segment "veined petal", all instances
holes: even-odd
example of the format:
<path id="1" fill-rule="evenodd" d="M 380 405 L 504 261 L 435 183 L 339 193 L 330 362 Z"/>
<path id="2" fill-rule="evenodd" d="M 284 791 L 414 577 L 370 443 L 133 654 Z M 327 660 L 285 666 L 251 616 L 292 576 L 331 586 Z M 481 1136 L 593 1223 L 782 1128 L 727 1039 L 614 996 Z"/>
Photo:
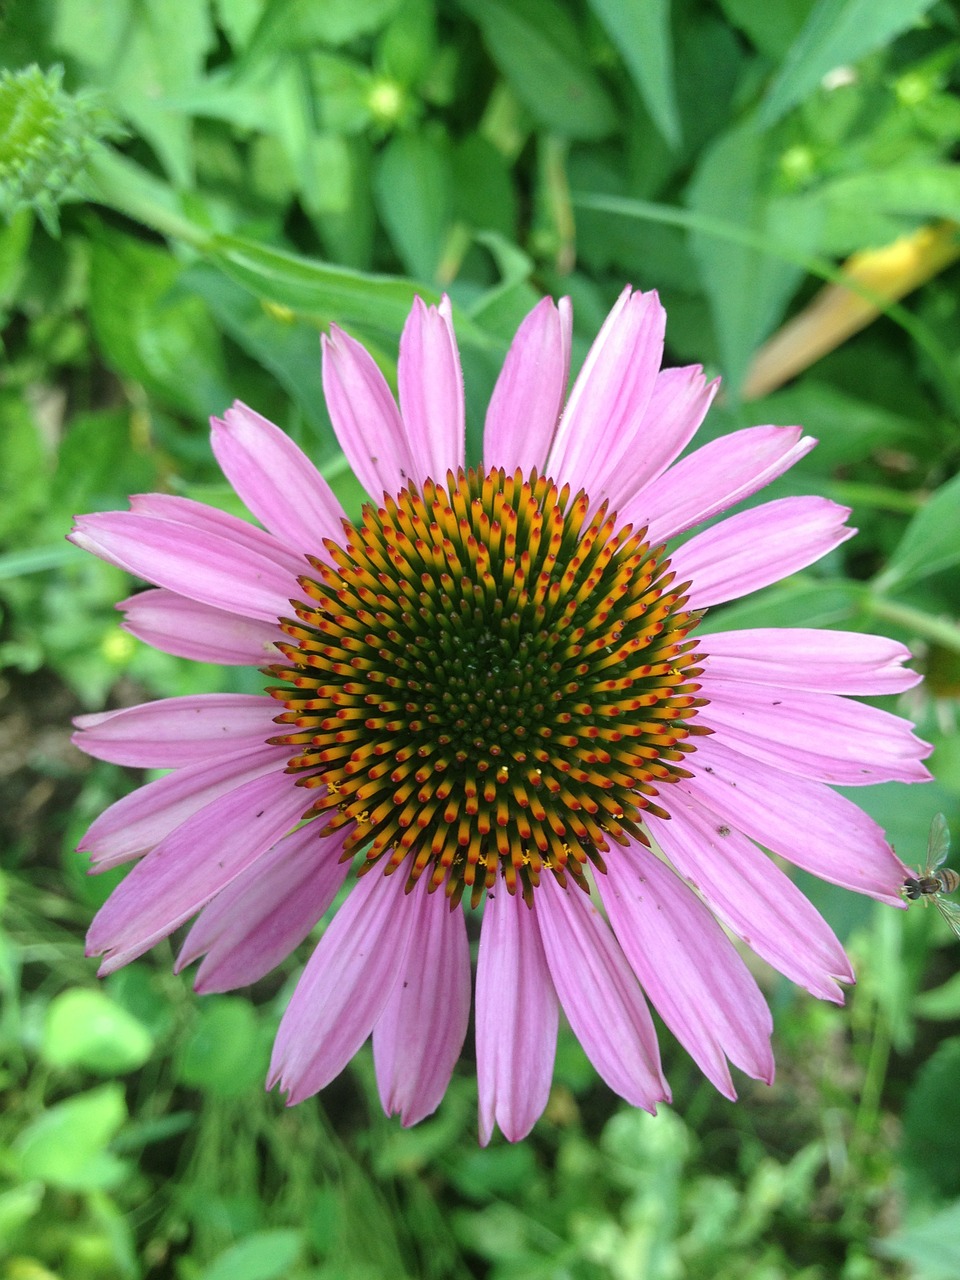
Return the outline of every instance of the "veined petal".
<path id="1" fill-rule="evenodd" d="M 717 735 L 699 739 L 695 756 L 690 757 L 695 776 L 674 786 L 698 800 L 717 817 L 717 825 L 735 826 L 762 845 L 822 879 L 900 907 L 905 906 L 900 891 L 906 869 L 893 852 L 880 827 L 857 806 L 822 783 L 802 779 L 745 756 L 717 741 Z"/>
<path id="2" fill-rule="evenodd" d="M 100 973 L 110 973 L 149 949 L 194 914 L 260 856 L 296 822 L 303 810 L 303 797 L 285 776 L 269 775 L 246 782 L 219 797 L 184 822 L 132 869 L 94 918 L 87 939 L 87 954 L 105 954 Z"/>
<path id="3" fill-rule="evenodd" d="M 562 1007 L 573 1030 L 598 1073 L 613 1090 L 631 1104 L 655 1113 L 657 1101 L 670 1101 L 670 1091 L 662 1073 L 655 1029 L 639 984 L 611 930 L 592 901 L 576 887 L 562 888 L 551 875 L 543 876 L 535 896 L 535 909 L 549 969 Z"/>
<path id="4" fill-rule="evenodd" d="M 419 916 L 417 901 L 404 893 L 406 878 L 402 871 L 387 877 L 375 869 L 358 881 L 324 933 L 304 971 L 280 1023 L 270 1067 L 269 1086 L 279 1083 L 290 1106 L 317 1092 L 340 1073 L 372 1031 L 387 1002 L 403 965 Z"/>
<path id="5" fill-rule="evenodd" d="M 208 605 L 251 618 L 272 621 L 291 612 L 289 599 L 302 594 L 295 578 L 262 553 L 225 536 L 130 511 L 79 516 L 69 540 L 138 577 Z"/>
<path id="6" fill-rule="evenodd" d="M 73 736 L 74 743 L 91 756 L 115 763 L 144 768 L 176 768 L 261 746 L 278 731 L 273 723 L 277 708 L 274 699 L 262 695 L 208 694 L 171 698 L 105 712 L 77 716 L 74 721 L 80 732 Z"/>
<path id="7" fill-rule="evenodd" d="M 863 633 L 802 628 L 760 628 L 712 633 L 702 639 L 705 650 L 704 669 L 710 676 L 812 691 L 843 694 L 877 695 L 901 692 L 916 685 L 922 678 L 920 674 L 901 665 L 913 656 L 907 647 L 886 637 Z"/>
<path id="8" fill-rule="evenodd" d="M 123 629 L 159 650 L 196 661 L 227 665 L 263 665 L 276 661 L 279 655 L 274 643 L 284 638 L 277 625 L 248 618 L 203 604 L 163 588 L 151 588 L 135 594 L 118 603 L 116 608 L 124 612 Z"/>
<path id="9" fill-rule="evenodd" d="M 470 959 L 464 913 L 451 905 L 442 893 L 428 893 L 428 879 L 423 876 L 411 891 L 418 915 L 402 967 L 385 1006 L 373 1029 L 373 1051 L 379 1093 L 386 1115 L 400 1114 L 403 1126 L 414 1125 L 434 1112 L 442 1099 L 467 1032 L 471 998 Z"/>
<path id="10" fill-rule="evenodd" d="M 848 983 L 855 980 L 845 953 L 829 926 L 792 881 L 763 853 L 737 829 L 718 822 L 715 814 L 675 788 L 670 795 L 671 820 L 666 822 L 649 815 L 644 821 L 651 835 L 681 875 L 700 892 L 712 911 L 738 936 L 768 963 L 819 998 L 843 1003 L 843 994 L 835 979 Z"/>
<path id="11" fill-rule="evenodd" d="M 678 581 L 692 581 L 688 608 L 700 609 L 741 597 L 801 570 L 821 558 L 856 532 L 844 524 L 850 510 L 825 499 L 810 497 L 779 499 L 729 517 L 692 538 L 675 551 L 670 559 Z"/>
<path id="12" fill-rule="evenodd" d="M 238 400 L 221 419 L 212 418 L 212 448 L 223 472 L 248 509 L 273 534 L 289 547 L 305 552 L 316 553 L 323 537 L 338 538 L 342 532 L 343 510 L 326 481 L 299 447 L 275 425 Z"/>
<path id="13" fill-rule="evenodd" d="M 622 519 L 637 526 L 646 525 L 650 545 L 658 545 L 717 514 L 756 492 L 788 469 L 814 447 L 816 440 L 803 436 L 800 427 L 759 426 L 738 431 L 710 442 L 678 462 L 643 491 L 621 514 Z"/>
<path id="14" fill-rule="evenodd" d="M 713 915 L 687 886 L 648 851 L 635 844 L 628 853 L 616 847 L 606 854 L 607 874 L 597 877 L 598 888 L 614 931 L 627 958 L 660 1015 L 714 1085 L 727 1097 L 736 1097 L 726 1058 L 753 1077 L 771 1082 L 775 1071 L 769 1041 L 773 1022 L 758 987 Z"/>
<path id="15" fill-rule="evenodd" d="M 495 387 L 486 416 L 483 451 L 484 467 L 502 466 L 511 473 L 518 467 L 526 474 L 534 467 L 542 473 L 563 406 L 569 374 L 572 331 L 572 313 L 569 298 L 562 298 L 556 306 L 551 298 L 544 298 L 524 319 L 512 343 Z"/>
<path id="16" fill-rule="evenodd" d="M 464 465 L 465 431 L 463 382 L 449 299 L 445 295 L 439 307 L 428 307 L 417 296 L 401 336 L 398 371 L 400 407 L 413 461 L 415 481 L 420 484 L 428 477 L 442 483 L 448 470 L 456 471 Z"/>
<path id="17" fill-rule="evenodd" d="M 555 1053 L 558 1018 L 558 1003 L 536 919 L 519 894 L 511 895 L 499 884 L 496 892 L 487 896 L 480 938 L 476 986 L 476 1040 L 480 1141 L 483 1146 L 489 1144 L 495 1122 L 511 1142 L 527 1136 L 548 1101 Z"/>
<path id="18" fill-rule="evenodd" d="M 192 815 L 218 797 L 253 779 L 272 774 L 280 777 L 289 757 L 289 748 L 262 745 L 255 749 L 232 753 L 197 765 L 185 767 L 143 786 L 109 806 L 92 824 L 78 845 L 79 851 L 89 853 L 98 870 L 102 871 L 141 856 Z M 300 790 L 300 801 L 304 810 L 309 806 L 309 798 Z"/>
<path id="19" fill-rule="evenodd" d="M 381 371 L 363 346 L 335 325 L 331 325 L 330 336 L 322 338 L 324 394 L 337 437 L 354 473 L 372 498 L 379 503 L 385 492 L 396 493 L 416 475 L 406 432 L 392 394 Z"/>
<path id="20" fill-rule="evenodd" d="M 194 985 L 200 993 L 223 992 L 254 983 L 267 974 L 300 945 L 331 905 L 351 866 L 339 860 L 349 828 L 324 835 L 315 820 L 281 838 L 270 850 L 245 869 L 202 910 L 185 940 L 175 966 L 176 973 L 203 955 Z"/>

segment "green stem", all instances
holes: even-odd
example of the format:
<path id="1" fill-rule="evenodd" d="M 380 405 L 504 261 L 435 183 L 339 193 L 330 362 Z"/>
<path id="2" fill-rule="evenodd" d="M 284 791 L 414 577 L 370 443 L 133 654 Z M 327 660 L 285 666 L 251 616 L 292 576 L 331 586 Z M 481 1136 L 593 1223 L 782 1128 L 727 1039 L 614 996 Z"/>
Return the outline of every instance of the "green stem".
<path id="1" fill-rule="evenodd" d="M 94 153 L 89 162 L 85 177 L 87 194 L 92 201 L 106 205 L 149 227 L 160 234 L 178 239 L 197 249 L 209 247 L 211 238 L 208 232 L 187 218 L 180 208 L 177 193 L 166 183 L 150 174 L 134 162 L 105 146 L 101 146 Z"/>
<path id="2" fill-rule="evenodd" d="M 956 624 L 900 602 L 866 591 L 861 599 L 865 610 L 874 617 L 895 623 L 911 630 L 920 637 L 960 653 L 960 629 Z"/>

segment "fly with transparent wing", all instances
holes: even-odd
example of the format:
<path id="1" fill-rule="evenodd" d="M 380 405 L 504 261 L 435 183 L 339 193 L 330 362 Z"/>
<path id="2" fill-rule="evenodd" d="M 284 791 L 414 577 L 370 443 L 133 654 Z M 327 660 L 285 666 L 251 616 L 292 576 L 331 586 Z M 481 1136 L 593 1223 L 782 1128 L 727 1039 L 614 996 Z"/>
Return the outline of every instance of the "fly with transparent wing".
<path id="1" fill-rule="evenodd" d="M 906 877 L 902 890 L 904 897 L 910 902 L 922 900 L 925 906 L 931 901 L 956 935 L 960 938 L 960 902 L 948 900 L 944 895 L 951 894 L 960 886 L 960 874 L 944 865 L 949 852 L 950 838 L 948 826 L 943 813 L 937 813 L 932 820 L 929 834 L 925 864 L 919 868 L 917 877 Z"/>

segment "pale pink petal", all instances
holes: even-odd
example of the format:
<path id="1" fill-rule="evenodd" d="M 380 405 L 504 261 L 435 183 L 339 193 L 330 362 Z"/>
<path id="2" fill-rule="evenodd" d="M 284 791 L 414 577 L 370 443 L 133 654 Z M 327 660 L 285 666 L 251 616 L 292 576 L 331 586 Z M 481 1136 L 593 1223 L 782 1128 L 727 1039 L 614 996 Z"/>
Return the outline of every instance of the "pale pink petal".
<path id="1" fill-rule="evenodd" d="M 692 581 L 688 607 L 693 610 L 708 607 L 748 594 L 809 566 L 857 532 L 844 524 L 850 510 L 817 496 L 778 499 L 729 517 L 691 538 L 672 554 L 671 563 L 679 582 Z"/>
<path id="2" fill-rule="evenodd" d="M 900 893 L 905 867 L 895 856 L 880 827 L 857 806 L 825 785 L 787 774 L 728 748 L 714 736 L 699 739 L 696 753 L 684 761 L 696 775 L 674 785 L 695 798 L 716 815 L 717 825 L 735 826 L 758 843 L 822 879 L 901 907 L 905 905 Z"/>
<path id="3" fill-rule="evenodd" d="M 476 987 L 476 1042 L 480 1143 L 488 1145 L 496 1122 L 509 1141 L 519 1141 L 530 1131 L 546 1105 L 549 1095 L 555 1052 L 558 1021 L 558 1003 L 535 915 L 518 894 L 511 896 L 501 882 L 486 898 L 478 955 Z"/>
<path id="4" fill-rule="evenodd" d="M 318 552 L 323 537 L 340 538 L 344 511 L 326 481 L 306 455 L 284 432 L 241 402 L 237 400 L 222 419 L 211 418 L 213 451 L 224 474 L 251 513 L 273 534 L 289 547 L 313 554 Z"/>
<path id="5" fill-rule="evenodd" d="M 416 900 L 405 894 L 406 876 L 402 869 L 387 877 L 377 867 L 358 881 L 322 936 L 302 975 L 280 1023 L 270 1067 L 269 1085 L 279 1084 L 286 1093 L 289 1106 L 319 1091 L 342 1071 L 372 1031 L 387 1002 L 404 964 L 408 946 L 420 919 Z"/>
<path id="6" fill-rule="evenodd" d="M 68 540 L 134 575 L 203 603 L 251 618 L 269 621 L 291 614 L 290 598 L 303 595 L 294 577 L 265 555 L 227 537 L 135 512 L 112 512 L 79 517 Z"/>
<path id="7" fill-rule="evenodd" d="M 647 850 L 636 844 L 628 853 L 615 846 L 605 857 L 608 873 L 597 877 L 598 888 L 612 926 L 628 960 L 662 1019 L 722 1094 L 736 1097 L 726 1058 L 755 1078 L 772 1082 L 774 1067 L 769 1040 L 773 1023 L 756 983 L 713 915 L 684 883 Z"/>
<path id="8" fill-rule="evenodd" d="M 427 893 L 428 876 L 423 875 L 409 895 L 417 901 L 418 921 L 411 931 L 411 941 L 385 1007 L 373 1029 L 373 1051 L 379 1093 L 386 1115 L 400 1114 L 403 1126 L 413 1125 L 434 1112 L 442 1100 L 467 1033 L 471 999 L 470 956 L 463 909 L 453 907 L 442 892 Z"/>
<path id="9" fill-rule="evenodd" d="M 631 450 L 623 459 L 615 474 L 607 478 L 606 495 L 613 510 L 622 512 L 645 487 L 653 483 L 679 455 L 696 433 L 707 412 L 719 386 L 719 378 L 707 383 L 700 365 L 661 370 L 657 378 L 644 417 L 642 446 Z"/>
<path id="10" fill-rule="evenodd" d="M 375 501 L 380 502 L 385 492 L 395 495 L 416 476 L 409 443 L 396 403 L 383 375 L 370 355 L 363 346 L 336 326 L 331 324 L 330 336 L 322 338 L 324 395 L 337 437 L 351 468 L 367 492 Z"/>
<path id="11" fill-rule="evenodd" d="M 816 442 L 812 437 L 803 437 L 800 427 L 759 426 L 738 431 L 710 442 L 678 462 L 623 507 L 619 514 L 622 520 L 637 527 L 646 526 L 650 545 L 658 545 L 721 512 L 754 493 L 784 472 L 813 448 Z"/>
<path id="12" fill-rule="evenodd" d="M 463 381 L 449 300 L 445 295 L 439 307 L 428 307 L 417 296 L 401 336 L 398 371 L 398 383 L 400 407 L 413 461 L 415 481 L 420 484 L 428 477 L 443 485 L 448 470 L 455 472 L 464 466 L 465 432 Z"/>
<path id="13" fill-rule="evenodd" d="M 193 986 L 200 993 L 222 992 L 255 983 L 283 961 L 306 937 L 329 908 L 350 869 L 350 861 L 339 861 L 350 827 L 325 835 L 315 820 L 286 835 L 223 890 L 201 912 L 184 941 L 175 966 L 176 972 L 204 955 Z"/>
<path id="14" fill-rule="evenodd" d="M 275 699 L 260 695 L 226 694 L 208 694 L 171 698 L 105 712 L 78 716 L 74 722 L 80 731 L 73 736 L 74 743 L 89 755 L 115 763 L 144 768 L 176 768 L 262 745 L 279 731 L 273 721 L 278 709 Z"/>
<path id="15" fill-rule="evenodd" d="M 886 637 L 854 632 L 785 627 L 749 629 L 712 633 L 702 638 L 705 651 L 704 671 L 711 676 L 823 692 L 845 694 L 881 694 L 898 693 L 914 686 L 922 679 L 920 674 L 901 665 L 913 657 L 905 646 Z"/>
<path id="16" fill-rule="evenodd" d="M 193 814 L 221 795 L 250 780 L 272 774 L 278 787 L 298 791 L 303 809 L 308 809 L 310 799 L 303 790 L 294 787 L 292 779 L 282 773 L 289 758 L 289 748 L 263 745 L 255 749 L 225 755 L 199 765 L 186 767 L 143 786 L 108 807 L 91 825 L 78 846 L 79 851 L 89 853 L 98 870 L 102 871 L 142 855 Z"/>
<path id="17" fill-rule="evenodd" d="M 124 612 L 123 629 L 159 650 L 196 661 L 227 665 L 263 665 L 277 661 L 280 655 L 274 643 L 284 638 L 277 625 L 247 618 L 203 604 L 162 588 L 152 588 L 133 595 L 117 604 L 116 608 Z"/>
<path id="18" fill-rule="evenodd" d="M 485 469 L 501 466 L 510 474 L 518 467 L 527 475 L 533 467 L 542 474 L 563 405 L 569 374 L 572 330 L 572 312 L 569 299 L 563 297 L 556 306 L 551 298 L 544 298 L 524 319 L 510 347 L 489 404 L 484 431 L 483 460 Z"/>
<path id="19" fill-rule="evenodd" d="M 561 888 L 552 875 L 544 875 L 535 895 L 535 909 L 549 969 L 563 1010 L 574 1032 L 600 1076 L 619 1095 L 632 1104 L 655 1113 L 657 1101 L 670 1101 L 670 1090 L 662 1074 L 656 1032 L 639 984 L 610 928 L 590 898 L 576 887 Z"/>
<path id="20" fill-rule="evenodd" d="M 735 828 L 716 821 L 716 816 L 675 787 L 670 792 L 670 821 L 648 816 L 645 821 L 648 831 L 682 876 L 699 892 L 719 919 L 768 963 L 819 998 L 843 1003 L 843 994 L 835 979 L 852 983 L 853 974 L 843 949 L 826 922 L 789 878 L 769 858 Z"/>
<path id="21" fill-rule="evenodd" d="M 87 938 L 87 955 L 104 954 L 100 974 L 110 973 L 151 948 L 194 914 L 277 841 L 299 818 L 303 810 L 303 795 L 274 775 L 248 781 L 219 797 L 179 826 L 133 868 L 93 919 Z"/>
<path id="22" fill-rule="evenodd" d="M 596 503 L 606 495 L 606 485 L 615 479 L 618 468 L 627 454 L 644 446 L 640 430 L 653 393 L 662 358 L 666 316 L 656 293 L 633 293 L 627 287 L 611 311 L 581 368 L 562 416 L 547 461 L 547 473 L 560 484 L 569 482 L 575 491 L 582 487 Z"/>

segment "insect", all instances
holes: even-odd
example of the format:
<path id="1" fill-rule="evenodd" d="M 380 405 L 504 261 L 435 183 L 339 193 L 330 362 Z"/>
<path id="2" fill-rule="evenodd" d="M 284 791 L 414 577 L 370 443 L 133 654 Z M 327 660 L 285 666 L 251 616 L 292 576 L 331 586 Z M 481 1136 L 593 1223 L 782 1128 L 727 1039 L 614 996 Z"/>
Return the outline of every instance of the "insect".
<path id="1" fill-rule="evenodd" d="M 925 864 L 919 868 L 916 877 L 906 877 L 902 887 L 903 896 L 909 901 L 923 900 L 924 905 L 932 902 L 956 935 L 960 938 L 960 903 L 946 900 L 944 895 L 953 893 L 960 885 L 960 874 L 944 865 L 949 852 L 950 838 L 948 826 L 944 814 L 936 814 L 931 822 Z"/>

